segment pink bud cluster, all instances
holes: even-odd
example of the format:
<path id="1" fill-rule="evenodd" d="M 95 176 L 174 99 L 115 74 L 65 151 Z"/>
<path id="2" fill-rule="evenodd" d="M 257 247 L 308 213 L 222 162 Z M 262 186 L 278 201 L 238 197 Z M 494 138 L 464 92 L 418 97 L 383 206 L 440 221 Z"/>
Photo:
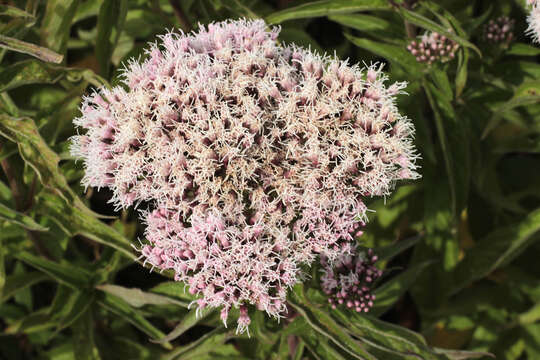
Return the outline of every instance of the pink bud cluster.
<path id="1" fill-rule="evenodd" d="M 514 38 L 513 28 L 516 21 L 506 16 L 502 16 L 495 19 L 490 20 L 484 27 L 484 38 L 487 42 L 507 46 Z"/>
<path id="2" fill-rule="evenodd" d="M 360 252 L 356 247 L 350 246 L 344 246 L 340 257 L 333 262 L 329 262 L 324 256 L 321 259 L 322 268 L 321 285 L 323 290 L 328 297 L 328 302 L 333 309 L 340 305 L 343 305 L 358 312 L 368 312 L 373 305 L 373 302 L 376 298 L 371 289 L 372 284 L 382 275 L 382 271 L 378 269 L 374 265 L 379 258 L 374 254 L 372 249 L 368 249 L 367 252 Z"/>
<path id="3" fill-rule="evenodd" d="M 436 62 L 447 62 L 455 57 L 455 53 L 459 47 L 457 43 L 443 35 L 435 32 L 431 32 L 423 35 L 419 40 L 414 40 L 409 44 L 407 48 L 411 54 L 415 56 L 417 61 L 423 63 L 430 65 Z"/>
<path id="4" fill-rule="evenodd" d="M 246 305 L 251 304 L 275 317 L 284 315 L 287 289 L 299 281 L 299 265 L 312 263 L 319 254 L 335 260 L 344 244 L 352 241 L 365 215 L 364 197 L 389 194 L 398 179 L 417 179 L 415 161 L 417 157 L 412 141 L 414 129 L 410 121 L 398 112 L 394 98 L 405 86 L 402 82 L 384 86 L 387 79 L 379 67 L 359 68 L 333 58 L 319 56 L 294 45 L 283 47 L 276 43 L 278 29 L 266 30 L 265 22 L 241 20 L 212 24 L 190 35 L 169 33 L 147 51 L 147 59 L 140 63 L 132 61 L 124 72 L 124 88 L 101 89 L 85 99 L 81 107 L 82 116 L 73 121 L 86 132 L 73 138 L 72 154 L 83 159 L 85 168 L 84 186 L 108 187 L 113 193 L 112 201 L 118 209 L 145 204 L 150 209 L 140 212 L 147 225 L 146 236 L 148 243 L 140 249 L 143 259 L 158 269 L 174 271 L 176 280 L 188 283 L 190 293 L 202 295 L 197 302 L 199 307 L 221 307 L 224 323 L 231 308 L 240 308 L 239 331 L 245 330 L 250 323 Z"/>
<path id="5" fill-rule="evenodd" d="M 530 12 L 527 18 L 528 27 L 525 33 L 532 37 L 534 42 L 540 43 L 540 0 L 527 0 L 527 2 L 530 7 Z"/>

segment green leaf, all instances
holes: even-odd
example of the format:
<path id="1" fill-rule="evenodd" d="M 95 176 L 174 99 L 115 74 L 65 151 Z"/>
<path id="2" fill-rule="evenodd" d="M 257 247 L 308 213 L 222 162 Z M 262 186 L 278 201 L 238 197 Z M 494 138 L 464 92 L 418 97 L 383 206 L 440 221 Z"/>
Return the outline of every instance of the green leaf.
<path id="1" fill-rule="evenodd" d="M 438 136 L 443 154 L 446 169 L 450 186 L 452 205 L 452 213 L 456 214 L 457 208 L 457 202 L 456 177 L 454 170 L 454 164 L 447 137 L 443 118 L 439 110 L 433 92 L 433 87 L 425 82 L 424 85 L 424 89 L 433 112 Z"/>
<path id="2" fill-rule="evenodd" d="M 75 289 L 80 289 L 87 288 L 91 282 L 91 275 L 87 271 L 69 264 L 62 264 L 40 258 L 24 251 L 13 254 L 13 256 L 31 266 L 49 275 L 56 280 L 61 283 Z"/>
<path id="3" fill-rule="evenodd" d="M 377 10 L 390 10 L 390 3 L 385 0 L 324 0 L 322 1 L 311 2 L 300 5 L 279 11 L 269 15 L 265 19 L 268 24 L 277 24 L 288 20 L 326 16 L 341 14 L 348 14 L 355 12 Z"/>
<path id="4" fill-rule="evenodd" d="M 51 316 L 53 320 L 57 322 L 56 333 L 67 327 L 71 326 L 79 317 L 87 312 L 94 301 L 95 297 L 95 292 L 79 291 L 70 291 L 69 296 L 63 304 L 59 304 L 60 308 L 56 311 L 51 311 Z"/>
<path id="5" fill-rule="evenodd" d="M 34 312 L 11 324 L 4 330 L 5 334 L 30 334 L 38 332 L 49 329 L 55 326 L 55 322 L 51 321 L 46 309 L 41 309 L 41 310 Z"/>
<path id="6" fill-rule="evenodd" d="M 165 337 L 165 334 L 158 329 L 147 320 L 144 317 L 140 312 L 133 308 L 123 300 L 115 296 L 106 294 L 103 298 L 98 300 L 98 304 L 113 313 L 119 316 L 149 336 L 153 339 L 159 339 Z M 161 344 L 166 348 L 170 349 L 172 346 L 168 343 Z"/>
<path id="7" fill-rule="evenodd" d="M 30 59 L 15 63 L 4 68 L 0 73 L 0 92 L 7 91 L 26 85 L 33 84 L 55 84 L 64 79 L 75 83 L 84 80 L 97 87 L 108 83 L 103 79 L 88 69 L 78 69 L 66 68 L 61 66 L 45 63 L 38 60 Z"/>
<path id="8" fill-rule="evenodd" d="M 182 303 L 189 303 L 197 299 L 197 297 L 193 295 L 186 291 L 186 284 L 180 282 L 172 281 L 167 282 L 163 282 L 157 285 L 151 289 L 151 293 L 152 292 L 165 295 L 179 299 Z"/>
<path id="9" fill-rule="evenodd" d="M 95 218 L 93 213 L 89 210 L 75 194 L 58 168 L 59 157 L 48 146 L 40 135 L 34 121 L 28 118 L 15 118 L 0 114 L 0 134 L 14 142 L 18 145 L 20 155 L 25 161 L 37 174 L 41 182 L 48 190 L 41 193 L 38 199 L 37 211 L 53 218 L 67 233 L 83 235 L 91 239 L 116 249 L 131 259 L 135 258 L 128 240 L 123 236 L 113 229 Z"/>
<path id="10" fill-rule="evenodd" d="M 328 314 L 309 303 L 303 294 L 303 286 L 297 285 L 290 295 L 288 299 L 289 304 L 301 315 L 315 331 L 324 336 L 345 352 L 354 358 L 362 360 L 367 359 L 371 359 L 375 360 L 374 356 L 367 352 L 365 347 L 356 340 L 352 338 L 345 332 L 344 328 L 335 322 Z"/>
<path id="11" fill-rule="evenodd" d="M 497 358 L 494 355 L 488 352 L 469 351 L 461 350 L 454 350 L 435 348 L 436 352 L 444 355 L 451 360 L 458 360 L 477 359 L 485 357 Z"/>
<path id="12" fill-rule="evenodd" d="M 506 115 L 516 108 L 519 107 L 536 104 L 540 103 L 540 81 L 536 80 L 531 81 L 525 81 L 516 88 L 514 94 L 511 99 L 493 108 L 493 114 L 488 123 L 485 127 L 482 133 L 481 139 L 485 139 L 493 129 L 495 129 Z"/>
<path id="13" fill-rule="evenodd" d="M 303 358 L 305 346 L 305 342 L 304 341 L 300 341 L 296 348 L 294 356 L 292 359 L 293 360 L 300 360 Z"/>
<path id="14" fill-rule="evenodd" d="M 387 246 L 375 249 L 374 252 L 379 257 L 379 261 L 387 261 L 411 247 L 418 243 L 422 238 L 421 234 L 417 236 L 414 236 Z"/>
<path id="15" fill-rule="evenodd" d="M 44 215 L 49 216 L 71 236 L 80 235 L 84 236 L 92 240 L 110 247 L 118 251 L 123 255 L 132 260 L 136 258 L 128 240 L 120 233 L 91 215 L 81 203 L 82 208 L 69 205 L 50 192 L 45 191 L 40 193 L 37 202 L 37 211 Z M 78 203 L 81 200 L 77 199 Z"/>
<path id="16" fill-rule="evenodd" d="M 168 334 L 164 338 L 157 340 L 151 342 L 157 343 L 165 343 L 173 340 L 177 338 L 208 316 L 216 312 L 213 310 L 211 311 L 202 309 L 200 312 L 197 310 L 193 310 L 188 312 L 177 326 Z"/>
<path id="17" fill-rule="evenodd" d="M 256 13 L 251 10 L 250 6 L 247 6 L 244 1 L 236 0 L 229 0 L 227 1 L 222 3 L 223 6 L 228 9 L 234 14 L 237 16 L 242 17 L 249 19 L 256 19 L 260 17 L 256 14 Z"/>
<path id="18" fill-rule="evenodd" d="M 21 61 L 5 67 L 0 73 L 0 92 L 7 91 L 29 84 L 52 84 L 58 82 L 64 75 L 64 73 L 60 67 L 47 64 L 36 60 L 31 59 L 29 60 Z"/>
<path id="19" fill-rule="evenodd" d="M 226 342 L 231 337 L 230 332 L 223 328 L 217 328 L 207 333 L 198 339 L 185 346 L 178 347 L 173 351 L 163 357 L 163 360 L 172 360 L 179 359 L 177 360 L 201 359 L 205 355 L 212 353 L 215 349 Z"/>
<path id="20" fill-rule="evenodd" d="M 166 296 L 143 291 L 137 288 L 127 288 L 116 285 L 106 284 L 95 287 L 100 290 L 113 295 L 122 299 L 135 308 L 139 308 L 145 305 L 175 305 L 187 308 L 189 303 Z"/>
<path id="21" fill-rule="evenodd" d="M 3 304 L 5 294 L 6 276 L 5 270 L 5 266 L 3 246 L 3 241 L 1 237 L 0 239 L 0 298 L 3 300 L 1 301 Z"/>
<path id="22" fill-rule="evenodd" d="M 0 113 L 0 134 L 18 145 L 20 155 L 25 161 L 36 173 L 41 183 L 50 189 L 56 194 L 61 197 L 67 202 L 76 204 L 76 197 L 59 170 L 58 165 L 59 160 L 58 155 L 51 150 L 40 135 L 34 121 L 29 118 L 14 118 Z"/>
<path id="23" fill-rule="evenodd" d="M 73 327 L 73 334 L 72 338 L 73 344 L 73 348 L 75 360 L 99 360 L 100 357 L 94 341 L 94 324 L 91 311 L 86 311 L 76 322 Z"/>
<path id="24" fill-rule="evenodd" d="M 2 303 L 22 290 L 32 286 L 33 285 L 51 279 L 49 275 L 41 272 L 27 272 L 20 274 L 14 274 L 7 277 L 5 283 L 1 300 Z"/>
<path id="25" fill-rule="evenodd" d="M 108 78 L 111 61 L 111 57 L 117 44 L 125 22 L 128 6 L 127 0 L 105 0 L 101 6 L 98 17 L 98 32 L 96 42 L 96 54 L 100 69 L 100 74 L 106 78 Z"/>
<path id="26" fill-rule="evenodd" d="M 364 49 L 372 52 L 377 55 L 385 58 L 389 61 L 403 67 L 411 77 L 420 77 L 422 74 L 422 67 L 416 60 L 414 56 L 403 47 L 380 42 L 381 41 L 373 41 L 368 39 L 355 37 L 347 34 L 344 34 L 346 38 L 350 40 L 355 45 Z"/>
<path id="27" fill-rule="evenodd" d="M 448 28 L 454 28 L 458 35 L 462 37 L 468 37 L 467 32 L 463 28 L 461 24 L 455 17 L 452 13 L 448 11 L 438 3 L 436 3 L 429 1 L 422 1 L 419 5 L 427 9 L 438 18 L 441 23 Z M 484 14 L 486 17 L 488 16 Z"/>
<path id="28" fill-rule="evenodd" d="M 393 304 L 398 301 L 401 296 L 413 285 L 420 273 L 426 269 L 434 261 L 426 261 L 410 267 L 406 270 L 383 284 L 375 290 L 376 300 L 373 307 L 370 312 L 373 316 L 378 316 L 390 309 Z"/>
<path id="29" fill-rule="evenodd" d="M 7 5 L 1 5 L 0 3 L 0 16 L 7 16 L 17 18 L 21 18 L 25 20 L 25 21 L 29 23 L 29 25 L 35 23 L 36 19 L 33 15 L 27 12 L 16 7 L 11 6 Z"/>
<path id="30" fill-rule="evenodd" d="M 43 61 L 49 62 L 58 63 L 62 62 L 63 56 L 47 48 L 38 46 L 34 44 L 26 42 L 13 38 L 2 35 L 0 35 L 0 47 L 5 49 L 30 55 L 39 59 Z"/>
<path id="31" fill-rule="evenodd" d="M 467 82 L 468 72 L 469 52 L 467 49 L 463 49 L 458 52 L 458 68 L 455 80 L 456 91 L 456 98 L 459 98 L 463 92 Z"/>
<path id="32" fill-rule="evenodd" d="M 521 221 L 513 225 L 495 230 L 482 239 L 471 249 L 466 253 L 465 257 L 458 265 L 455 271 L 455 284 L 449 294 L 454 294 L 462 289 L 466 286 L 474 281 L 482 278 L 502 266 L 506 265 L 524 251 L 535 241 L 538 239 L 537 233 L 540 229 L 540 209 L 537 209 L 530 213 Z"/>
<path id="33" fill-rule="evenodd" d="M 337 15 L 329 16 L 329 20 L 336 22 L 344 26 L 352 28 L 356 30 L 376 35 L 378 38 L 382 37 L 386 40 L 394 40 L 403 46 L 405 35 L 402 24 L 398 24 L 376 16 L 361 14 L 344 14 L 342 15 Z"/>
<path id="34" fill-rule="evenodd" d="M 431 20 L 415 12 L 408 10 L 401 6 L 400 11 L 404 19 L 413 24 L 421 27 L 428 30 L 436 32 L 447 37 L 448 38 L 465 47 L 473 49 L 480 57 L 482 56 L 481 51 L 473 44 L 464 38 L 453 33 L 452 32 Z"/>
<path id="35" fill-rule="evenodd" d="M 518 316 L 518 321 L 520 325 L 527 325 L 535 323 L 539 320 L 540 320 L 540 302 L 536 304 L 532 307 L 532 308 Z"/>
<path id="36" fill-rule="evenodd" d="M 361 341 L 375 349 L 377 349 L 386 356 L 390 354 L 405 356 L 415 356 L 426 360 L 431 359 L 445 359 L 445 357 L 437 355 L 434 350 L 428 346 L 425 340 L 421 335 L 402 327 L 379 320 L 370 316 L 360 314 L 347 311 L 347 313 L 338 309 L 331 312 L 332 317 L 337 318 L 346 329 Z"/>
<path id="37" fill-rule="evenodd" d="M 313 353 L 317 360 L 324 360 L 328 359 L 343 360 L 347 359 L 336 349 L 329 343 L 328 339 L 318 335 L 316 332 L 309 328 L 297 334 L 302 340 L 306 345 L 310 352 Z M 298 320 L 295 319 L 295 321 L 307 323 L 303 318 L 297 318 Z"/>
<path id="38" fill-rule="evenodd" d="M 71 26 L 80 0 L 48 0 L 47 5 L 41 27 L 41 34 L 42 44 L 61 54 L 65 54 Z"/>
<path id="39" fill-rule="evenodd" d="M 535 56 L 540 55 L 540 48 L 523 43 L 513 43 L 509 49 L 505 52 L 505 55 L 526 56 Z"/>
<path id="40" fill-rule="evenodd" d="M 16 211 L 0 203 L 0 220 L 4 220 L 14 224 L 16 224 L 28 230 L 35 231 L 46 231 L 49 229 L 42 226 L 37 223 L 30 217 L 26 215 Z"/>
<path id="41" fill-rule="evenodd" d="M 286 27 L 288 28 L 282 28 L 279 35 L 279 39 L 286 44 L 290 44 L 293 43 L 297 45 L 317 51 L 320 54 L 324 54 L 325 52 L 309 34 L 305 30 L 301 29 Z"/>
<path id="42" fill-rule="evenodd" d="M 447 74 L 445 71 L 435 68 L 430 72 L 431 77 L 434 81 L 437 87 L 445 97 L 447 101 L 453 101 L 453 91 Z"/>
<path id="43" fill-rule="evenodd" d="M 83 1 L 77 8 L 76 14 L 73 19 L 73 23 L 93 17 L 98 15 L 100 6 L 101 6 L 104 0 L 96 0 L 94 1 Z"/>

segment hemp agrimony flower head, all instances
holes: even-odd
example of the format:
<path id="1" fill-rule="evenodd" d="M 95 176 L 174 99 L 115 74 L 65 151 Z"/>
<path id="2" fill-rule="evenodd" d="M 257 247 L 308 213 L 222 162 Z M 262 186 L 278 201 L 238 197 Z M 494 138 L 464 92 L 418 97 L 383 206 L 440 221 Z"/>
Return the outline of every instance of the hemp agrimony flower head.
<path id="1" fill-rule="evenodd" d="M 540 43 L 540 0 L 527 0 L 527 3 L 530 7 L 530 12 L 527 18 L 528 27 L 525 33 L 532 37 L 534 42 Z"/>
<path id="2" fill-rule="evenodd" d="M 371 291 L 371 287 L 375 281 L 382 275 L 382 271 L 373 266 L 378 259 L 371 248 L 362 253 L 354 245 L 347 244 L 342 247 L 342 251 L 340 255 L 334 262 L 329 262 L 323 255 L 321 258 L 322 269 L 321 284 L 322 289 L 328 297 L 328 302 L 334 310 L 338 305 L 343 305 L 358 312 L 368 312 L 373 305 L 376 296 Z"/>
<path id="3" fill-rule="evenodd" d="M 436 62 L 445 62 L 449 61 L 455 57 L 455 53 L 459 47 L 457 43 L 443 35 L 436 32 L 429 32 L 420 37 L 419 40 L 413 40 L 407 47 L 410 53 L 415 56 L 417 61 L 423 63 L 430 65 Z"/>
<path id="4" fill-rule="evenodd" d="M 504 47 L 507 47 L 514 38 L 514 34 L 513 32 L 515 21 L 506 16 L 502 16 L 495 19 L 490 20 L 484 27 L 484 40 L 490 43 L 495 44 L 499 44 Z"/>
<path id="5" fill-rule="evenodd" d="M 397 180 L 417 178 L 415 161 L 417 157 L 412 142 L 413 124 L 396 109 L 395 97 L 406 85 L 400 82 L 385 87 L 386 77 L 377 65 L 363 69 L 329 57 L 321 57 L 294 45 L 283 47 L 275 43 L 279 29 L 268 29 L 262 20 L 214 23 L 191 34 L 166 33 L 147 50 L 148 58 L 141 63 L 131 60 L 124 72 L 124 87 L 104 88 L 85 98 L 81 107 L 82 116 L 73 121 L 86 132 L 73 138 L 72 153 L 83 159 L 85 168 L 84 186 L 108 187 L 114 193 L 111 200 L 118 209 L 145 203 L 149 208 L 141 212 L 146 228 L 147 244 L 140 249 L 141 257 L 156 268 L 174 270 L 176 280 L 188 283 L 190 293 L 202 295 L 197 302 L 199 307 L 221 307 L 225 324 L 231 307 L 240 308 L 239 331 L 244 331 L 250 323 L 247 305 L 251 304 L 275 317 L 284 315 L 287 289 L 299 281 L 300 265 L 310 265 L 320 253 L 331 261 L 337 259 L 343 246 L 352 241 L 366 213 L 364 197 L 389 194 Z"/>

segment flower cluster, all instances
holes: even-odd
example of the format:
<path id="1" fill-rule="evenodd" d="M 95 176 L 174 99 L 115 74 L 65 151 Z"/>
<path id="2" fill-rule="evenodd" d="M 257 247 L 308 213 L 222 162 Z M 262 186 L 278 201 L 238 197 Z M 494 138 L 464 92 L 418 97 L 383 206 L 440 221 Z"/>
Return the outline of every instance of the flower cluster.
<path id="1" fill-rule="evenodd" d="M 366 252 L 361 252 L 355 247 L 348 244 L 342 248 L 341 256 L 333 262 L 329 262 L 325 257 L 321 257 L 322 270 L 323 274 L 321 277 L 321 286 L 323 290 L 328 296 L 328 301 L 333 309 L 340 305 L 344 305 L 348 308 L 353 309 L 358 312 L 368 312 L 373 305 L 376 296 L 371 291 L 371 285 L 382 275 L 382 271 L 378 269 L 374 265 L 378 259 L 371 249 Z"/>
<path id="2" fill-rule="evenodd" d="M 436 62 L 447 62 L 455 57 L 455 53 L 459 47 L 457 43 L 443 35 L 435 32 L 429 32 L 420 37 L 420 40 L 414 40 L 409 44 L 407 48 L 411 54 L 415 56 L 417 61 L 423 63 L 430 65 Z"/>
<path id="3" fill-rule="evenodd" d="M 531 7 L 530 12 L 527 18 L 528 27 L 526 33 L 532 37 L 534 42 L 540 43 L 540 0 L 527 0 L 528 5 Z"/>
<path id="4" fill-rule="evenodd" d="M 86 132 L 73 138 L 72 153 L 83 159 L 85 168 L 84 185 L 112 189 L 112 201 L 118 209 L 145 204 L 142 212 L 148 243 L 139 250 L 143 259 L 158 269 L 174 271 L 176 280 L 188 283 L 190 293 L 202 295 L 197 302 L 199 307 L 221 307 L 224 323 L 231 308 L 240 308 L 239 331 L 245 330 L 250 323 L 246 305 L 251 304 L 275 317 L 283 316 L 287 289 L 299 280 L 299 266 L 311 264 L 320 253 L 331 261 L 337 258 L 343 246 L 352 241 L 366 212 L 364 197 L 389 194 L 397 180 L 417 178 L 415 161 L 417 157 L 412 141 L 414 129 L 410 121 L 398 112 L 394 99 L 406 85 L 400 82 L 385 87 L 386 78 L 378 65 L 363 69 L 332 58 L 319 56 L 293 45 L 282 47 L 275 42 L 279 29 L 266 30 L 265 22 L 240 20 L 213 24 L 189 35 L 169 33 L 147 50 L 147 59 L 141 63 L 132 61 L 124 71 L 124 88 L 102 89 L 84 99 L 80 117 L 73 121 Z"/>
<path id="5" fill-rule="evenodd" d="M 496 19 L 488 21 L 490 22 L 484 26 L 484 39 L 488 42 L 496 44 L 500 44 L 503 46 L 508 46 L 509 44 L 514 38 L 513 28 L 516 21 L 506 16 L 501 16 Z"/>

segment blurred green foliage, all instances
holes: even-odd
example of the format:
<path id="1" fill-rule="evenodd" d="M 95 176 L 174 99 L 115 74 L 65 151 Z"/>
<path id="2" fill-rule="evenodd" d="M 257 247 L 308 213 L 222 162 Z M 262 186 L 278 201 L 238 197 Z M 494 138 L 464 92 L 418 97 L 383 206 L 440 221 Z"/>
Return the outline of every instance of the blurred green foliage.
<path id="1" fill-rule="evenodd" d="M 0 357 L 8 359 L 466 359 L 471 358 L 540 359 L 540 241 L 540 51 L 524 35 L 526 11 L 525 0 L 417 0 L 323 0 L 319 1 L 257 0 L 16 0 L 0 3 L 0 316 L 1 320 Z M 293 290 L 288 300 L 292 317 L 278 323 L 259 312 L 253 313 L 250 338 L 222 325 L 217 311 L 206 310 L 198 317 L 188 307 L 193 298 L 168 273 L 154 274 L 137 262 L 133 248 L 143 231 L 133 211 L 114 213 L 107 203 L 110 193 L 81 188 L 82 166 L 69 156 L 68 145 L 81 97 L 93 87 L 115 85 L 125 60 L 145 56 L 144 47 L 169 28 L 190 31 L 209 22 L 241 17 L 260 18 L 282 27 L 279 42 L 292 42 L 357 62 L 384 61 L 391 80 L 408 81 L 407 95 L 399 98 L 401 112 L 412 119 L 417 129 L 416 143 L 422 156 L 422 180 L 402 185 L 388 199 L 373 199 L 368 206 L 375 211 L 360 244 L 377 249 L 385 274 L 376 291 L 377 301 L 369 316 L 329 308 L 317 282 L 318 267 L 314 266 L 307 281 Z M 430 66 L 419 64 L 405 48 L 411 39 L 427 31 L 438 31 L 462 45 L 454 61 Z M 481 38 L 484 23 L 503 14 L 516 19 L 516 40 L 508 47 L 491 46 Z"/>

